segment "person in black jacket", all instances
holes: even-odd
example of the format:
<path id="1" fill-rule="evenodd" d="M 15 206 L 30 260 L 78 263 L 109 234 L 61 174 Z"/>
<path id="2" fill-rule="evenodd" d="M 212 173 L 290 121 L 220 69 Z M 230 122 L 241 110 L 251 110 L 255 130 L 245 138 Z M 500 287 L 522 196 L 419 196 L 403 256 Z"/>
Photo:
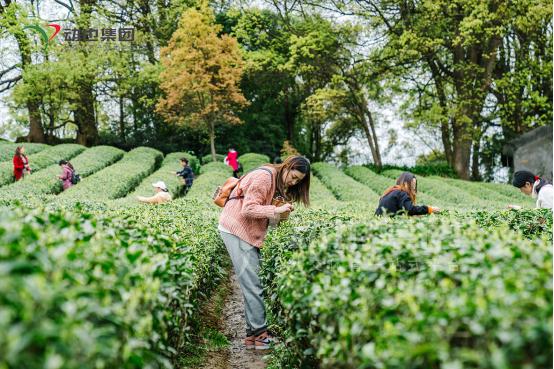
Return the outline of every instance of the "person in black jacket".
<path id="1" fill-rule="evenodd" d="M 441 211 L 439 208 L 423 205 L 415 205 L 417 190 L 417 179 L 411 172 L 404 172 L 397 180 L 395 186 L 388 188 L 380 199 L 378 208 L 376 210 L 375 215 L 389 215 L 394 216 L 398 214 L 417 215 L 424 215 Z"/>
<path id="2" fill-rule="evenodd" d="M 194 179 L 194 174 L 192 169 L 189 165 L 189 161 L 185 158 L 181 158 L 180 161 L 183 169 L 177 172 L 171 172 L 174 173 L 178 176 L 182 177 L 183 182 L 185 187 L 185 195 L 189 191 L 192 186 Z"/>

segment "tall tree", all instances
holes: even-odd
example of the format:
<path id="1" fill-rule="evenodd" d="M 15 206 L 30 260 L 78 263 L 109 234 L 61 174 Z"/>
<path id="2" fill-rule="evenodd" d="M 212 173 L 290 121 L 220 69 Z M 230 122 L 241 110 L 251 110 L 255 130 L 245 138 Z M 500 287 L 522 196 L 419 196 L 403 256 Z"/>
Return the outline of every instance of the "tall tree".
<path id="1" fill-rule="evenodd" d="M 27 35 L 24 30 L 24 26 L 27 21 L 27 16 L 24 8 L 15 3 L 10 0 L 6 0 L 4 6 L 0 1 L 0 29 L 5 28 L 15 39 L 19 50 L 20 63 L 13 66 L 4 71 L 0 72 L 0 78 L 17 68 L 21 71 L 19 75 L 6 79 L 0 83 L 0 92 L 6 91 L 12 88 L 16 83 L 24 78 L 24 71 L 28 68 L 32 66 L 32 52 L 31 43 Z M 25 103 L 28 112 L 29 122 L 29 134 L 23 139 L 29 142 L 45 142 L 45 136 L 42 124 L 40 109 L 40 103 L 35 99 L 28 99 Z"/>
<path id="2" fill-rule="evenodd" d="M 405 91 L 414 97 L 411 107 L 412 118 L 439 128 L 446 158 L 461 178 L 468 178 L 478 172 L 481 141 L 493 119 L 490 113 L 498 107 L 490 104 L 491 90 L 497 90 L 496 80 L 505 73 L 498 74 L 499 54 L 503 44 L 515 24 L 520 24 L 526 20 L 543 25 L 541 30 L 528 31 L 526 36 L 543 34 L 545 29 L 551 33 L 551 19 L 545 10 L 552 7 L 547 0 L 526 0 L 510 2 L 495 0 L 430 0 L 416 1 L 394 0 L 380 0 L 324 1 L 314 3 L 345 15 L 362 18 L 373 36 L 382 38 L 371 57 L 372 64 L 394 72 L 404 80 Z M 547 60 L 549 42 L 536 42 L 532 51 L 547 56 L 539 60 Z M 524 79 L 531 79 L 535 73 L 528 71 L 520 76 Z M 512 66 L 513 57 L 508 61 Z M 548 85 L 548 77 L 543 85 Z M 537 17 L 537 12 L 544 15 Z M 537 45 L 541 50 L 534 50 Z"/>
<path id="3" fill-rule="evenodd" d="M 204 129 L 209 135 L 212 158 L 216 161 L 215 138 L 217 124 L 241 124 L 235 111 L 247 105 L 247 101 L 242 94 L 239 84 L 243 68 L 242 56 L 236 39 L 227 35 L 218 36 L 223 28 L 215 23 L 215 18 L 211 9 L 203 5 L 200 10 L 190 9 L 183 13 L 178 28 L 173 35 L 168 46 L 161 51 L 161 61 L 164 68 L 160 76 L 161 88 L 166 94 L 158 103 L 157 110 L 170 122 Z"/>

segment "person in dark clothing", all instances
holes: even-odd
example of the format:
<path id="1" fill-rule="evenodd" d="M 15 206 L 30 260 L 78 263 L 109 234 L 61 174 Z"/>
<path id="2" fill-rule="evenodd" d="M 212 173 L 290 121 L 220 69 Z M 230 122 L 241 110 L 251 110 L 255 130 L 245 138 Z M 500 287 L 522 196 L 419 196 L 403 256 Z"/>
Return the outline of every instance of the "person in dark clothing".
<path id="1" fill-rule="evenodd" d="M 194 174 L 191 167 L 189 165 L 189 161 L 185 158 L 181 158 L 180 161 L 181 164 L 183 169 L 177 172 L 175 172 L 176 175 L 182 177 L 184 183 L 185 189 L 185 193 L 189 193 L 188 192 L 192 186 L 194 179 Z"/>
<path id="2" fill-rule="evenodd" d="M 396 185 L 388 188 L 380 199 L 378 208 L 376 210 L 375 214 L 379 216 L 384 215 L 394 216 L 398 214 L 417 215 L 422 215 L 440 212 L 439 208 L 423 205 L 415 205 L 416 201 L 417 187 L 417 179 L 411 172 L 405 172 L 396 180 Z"/>

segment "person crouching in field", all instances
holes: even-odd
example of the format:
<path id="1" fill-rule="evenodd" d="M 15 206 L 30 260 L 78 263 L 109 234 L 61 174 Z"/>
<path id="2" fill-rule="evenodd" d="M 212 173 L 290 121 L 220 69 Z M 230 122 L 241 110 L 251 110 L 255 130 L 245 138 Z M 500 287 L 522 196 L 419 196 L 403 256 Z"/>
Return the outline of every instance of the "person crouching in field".
<path id="1" fill-rule="evenodd" d="M 416 201 L 417 187 L 417 179 L 411 172 L 404 172 L 397 180 L 395 186 L 390 187 L 385 191 L 380 199 L 378 208 L 376 210 L 375 214 L 380 216 L 384 214 L 394 216 L 398 214 L 417 215 L 424 215 L 441 211 L 439 208 L 423 205 L 419 206 L 415 205 Z"/>
<path id="2" fill-rule="evenodd" d="M 15 154 L 13 158 L 13 171 L 16 182 L 23 178 L 26 174 L 30 174 L 31 170 L 29 165 L 29 161 L 27 157 L 24 153 L 26 149 L 22 146 L 18 146 L 16 149 Z"/>
<path id="3" fill-rule="evenodd" d="M 262 296 L 262 287 L 258 274 L 260 267 L 260 251 L 269 225 L 278 224 L 280 220 L 287 218 L 289 213 L 294 210 L 292 202 L 300 202 L 309 206 L 310 162 L 302 156 L 291 156 L 280 164 L 268 164 L 245 175 L 240 181 L 241 196 L 235 195 L 236 187 L 231 193 L 220 216 L 218 229 L 229 253 L 245 301 L 246 330 L 245 348 L 256 349 L 268 349 L 274 338 L 267 331 L 265 308 Z M 289 202 L 280 202 L 281 198 Z"/>
<path id="4" fill-rule="evenodd" d="M 63 191 L 64 189 L 64 191 L 73 186 L 72 177 L 73 179 L 74 169 L 71 163 L 65 160 L 61 160 L 60 159 L 59 164 L 62 169 L 62 174 L 56 177 L 62 181 Z"/>
<path id="5" fill-rule="evenodd" d="M 163 181 L 159 181 L 151 185 L 154 187 L 155 195 L 149 197 L 137 196 L 137 200 L 141 202 L 148 203 L 159 204 L 168 202 L 172 200 L 172 197 L 166 185 Z"/>
<path id="6" fill-rule="evenodd" d="M 537 199 L 536 204 L 536 208 L 544 208 L 553 209 L 553 196 L 554 194 L 553 185 L 546 180 L 528 171 L 516 171 L 514 175 L 512 183 L 515 187 L 519 188 L 522 193 Z M 508 205 L 509 208 L 518 209 L 522 207 L 515 205 Z"/>

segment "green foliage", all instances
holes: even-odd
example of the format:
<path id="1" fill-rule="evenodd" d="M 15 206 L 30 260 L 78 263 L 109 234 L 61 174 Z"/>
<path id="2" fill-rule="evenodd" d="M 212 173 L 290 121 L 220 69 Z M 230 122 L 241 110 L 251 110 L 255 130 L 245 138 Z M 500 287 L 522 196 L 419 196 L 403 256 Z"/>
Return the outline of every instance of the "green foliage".
<path id="1" fill-rule="evenodd" d="M 0 337 L 0 366 L 36 369 L 44 367 L 44 363 L 58 368 L 169 368 L 194 345 L 201 344 L 198 340 L 200 306 L 223 276 L 222 242 L 217 231 L 218 208 L 208 200 L 210 194 L 227 176 L 225 172 L 207 170 L 195 183 L 188 197 L 157 206 L 143 204 L 126 208 L 112 208 L 108 202 L 97 204 L 96 215 L 87 214 L 83 209 L 64 202 L 74 211 L 59 210 L 24 210 L 0 212 L 0 242 L 7 247 L 0 251 L 0 261 L 7 266 L 0 271 L 2 278 L 0 304 L 0 327 L 5 334 Z M 153 155 L 152 151 L 140 149 L 133 153 L 135 159 L 144 154 Z M 142 157 L 143 165 L 149 165 L 146 157 Z"/>
<path id="2" fill-rule="evenodd" d="M 321 211 L 302 215 L 271 233 L 263 251 L 264 262 L 262 274 L 268 297 L 270 314 L 276 330 L 284 335 L 283 344 L 275 351 L 271 368 L 294 368 L 379 367 L 394 368 L 463 367 L 492 368 L 501 363 L 524 363 L 531 368 L 548 367 L 551 362 L 552 334 L 551 330 L 552 298 L 551 277 L 552 257 L 551 246 L 543 239 L 528 240 L 509 230 L 500 213 L 493 221 L 482 219 L 479 225 L 467 219 L 460 222 L 458 215 L 445 215 L 436 217 L 363 220 L 359 225 L 352 210 L 344 214 Z M 550 212 L 543 212 L 538 217 L 547 217 L 546 225 L 553 220 Z M 353 225 L 339 227 L 344 221 Z M 528 213 L 530 223 L 535 215 Z"/>
<path id="3" fill-rule="evenodd" d="M 482 182 L 481 184 L 483 187 L 496 192 L 505 196 L 512 198 L 516 203 L 520 202 L 527 203 L 531 203 L 532 201 L 534 207 L 534 201 L 522 193 L 519 189 L 515 187 L 510 184 L 494 183 L 490 182 Z"/>
<path id="4" fill-rule="evenodd" d="M 86 214 L 78 214 L 61 211 L 51 212 L 35 211 L 26 213 L 3 210 L 0 214 L 0 242 L 3 246 L 0 255 L 3 266 L 0 272 L 2 278 L 0 304 L 2 334 L 0 338 L 0 366 L 18 368 L 96 368 L 107 367 L 138 368 L 158 362 L 163 367 L 169 367 L 169 363 L 156 353 L 155 341 L 162 341 L 163 329 L 156 337 L 154 329 L 160 329 L 159 315 L 165 304 L 160 294 L 160 273 L 164 273 L 168 261 L 163 252 L 170 244 L 161 234 L 157 235 L 113 218 L 97 219 Z"/>
<path id="5" fill-rule="evenodd" d="M 176 153 L 172 153 L 166 156 L 159 169 L 144 179 L 142 181 L 134 190 L 125 197 L 116 201 L 115 204 L 127 205 L 131 205 L 137 202 L 136 196 L 151 196 L 153 193 L 153 188 L 152 184 L 159 181 L 164 181 L 167 186 L 169 191 L 174 199 L 182 194 L 184 189 L 184 185 L 181 177 L 176 176 L 175 172 L 182 169 L 179 159 L 191 155 L 181 152 Z M 193 160 L 189 159 L 189 164 Z"/>
<path id="6" fill-rule="evenodd" d="M 35 143 L 16 143 L 0 142 L 0 162 L 7 161 L 11 161 L 15 153 L 16 148 L 19 146 L 23 146 L 25 149 L 25 155 L 31 155 L 37 153 L 49 147 L 49 146 L 45 144 Z"/>
<path id="7" fill-rule="evenodd" d="M 209 172 L 216 172 L 224 174 L 228 176 L 232 176 L 232 168 L 222 162 L 209 162 L 209 163 L 202 166 L 200 170 L 200 174 L 205 174 Z"/>
<path id="8" fill-rule="evenodd" d="M 504 225 L 508 225 L 510 229 L 520 232 L 523 236 L 532 239 L 542 237 L 552 242 L 552 213 L 550 209 L 535 209 L 527 210 L 507 210 L 491 212 L 492 211 L 484 211 L 470 212 L 463 215 L 469 219 L 474 219 L 481 226 L 488 229 L 492 229 Z"/>
<path id="9" fill-rule="evenodd" d="M 271 163 L 270 158 L 266 155 L 259 154 L 253 153 L 247 153 L 238 157 L 238 162 L 242 164 L 243 170 L 245 173 L 252 170 L 264 165 Z"/>
<path id="10" fill-rule="evenodd" d="M 373 172 L 367 168 L 362 166 L 352 166 L 345 169 L 345 173 L 361 183 L 362 183 L 370 188 L 380 195 L 382 195 L 386 189 L 394 185 L 395 181 L 390 178 L 379 175 Z M 452 205 L 433 197 L 425 192 L 425 188 L 418 186 L 418 192 L 416 200 L 418 204 L 422 204 L 444 208 L 452 207 Z M 377 205 L 375 205 L 376 209 Z"/>
<path id="11" fill-rule="evenodd" d="M 35 200 L 40 201 L 41 195 L 61 193 L 62 189 L 61 181 L 56 177 L 62 173 L 59 164 L 54 164 L 31 176 L 22 181 L 16 182 L 6 186 L 2 190 L 0 194 L 0 203 L 9 204 L 15 201 L 23 201 L 23 202 Z M 97 146 L 86 150 L 71 160 L 72 165 L 83 179 L 102 169 L 112 164 L 123 157 L 124 152 L 117 148 L 106 146 Z"/>
<path id="12" fill-rule="evenodd" d="M 346 175 L 336 167 L 326 163 L 319 162 L 312 164 L 312 169 L 314 173 L 329 190 L 335 195 L 337 199 L 344 201 L 349 201 L 371 205 L 372 209 L 374 204 L 378 204 L 379 195 L 369 188 L 365 186 Z"/>
<path id="13" fill-rule="evenodd" d="M 510 191 L 510 196 L 501 191 L 497 191 L 494 186 L 488 186 L 487 183 L 448 179 L 446 178 L 428 177 L 430 178 L 439 180 L 459 189 L 469 192 L 479 197 L 496 202 L 500 205 L 506 206 L 515 202 L 518 204 L 523 204 L 530 208 L 534 208 L 536 202 L 530 197 L 526 196 L 516 189 L 516 191 Z"/>
<path id="14" fill-rule="evenodd" d="M 61 160 L 69 160 L 84 150 L 86 150 L 84 146 L 73 144 L 61 144 L 63 145 L 58 145 L 47 148 L 35 154 L 28 156 L 29 161 L 29 165 L 33 173 L 49 166 L 57 163 Z M 14 181 L 13 168 L 13 163 L 11 162 L 6 162 L 0 163 L 0 187 Z"/>
<path id="15" fill-rule="evenodd" d="M 496 201 L 496 197 L 493 193 L 490 198 L 487 194 L 480 191 L 473 192 L 465 186 L 461 188 L 456 187 L 448 183 L 446 180 L 447 179 L 417 176 L 418 186 L 421 191 L 438 199 L 453 205 L 458 209 L 499 209 L 506 208 L 507 204 Z M 386 170 L 381 173 L 389 178 L 396 179 L 401 175 L 403 171 L 395 170 Z"/>
<path id="16" fill-rule="evenodd" d="M 212 155 L 210 154 L 203 156 L 201 161 L 203 165 L 209 163 L 213 161 L 212 159 Z M 225 155 L 220 154 L 216 154 L 216 161 L 219 162 L 223 162 L 225 158 Z"/>
<path id="17" fill-rule="evenodd" d="M 321 182 L 321 180 L 312 173 L 310 180 L 310 198 L 311 206 L 318 207 L 331 207 L 336 206 L 340 203 L 335 197 L 331 191 Z"/>
<path id="18" fill-rule="evenodd" d="M 140 147 L 133 150 L 125 154 L 122 160 L 111 166 L 102 170 L 95 174 L 83 180 L 77 185 L 70 188 L 58 196 L 61 199 L 69 199 L 76 201 L 88 199 L 95 200 L 107 200 L 119 198 L 124 196 L 139 184 L 143 179 L 154 171 L 162 159 L 162 154 L 158 151 L 150 148 Z"/>
<path id="19" fill-rule="evenodd" d="M 436 176 L 454 178 L 458 178 L 458 176 L 452 167 L 448 163 L 439 161 L 439 162 L 428 163 L 422 164 L 417 164 L 412 167 L 408 167 L 386 164 L 379 168 L 372 164 L 365 165 L 370 169 L 375 172 L 380 173 L 387 170 L 393 170 L 408 171 L 416 175 L 431 176 L 433 175 Z"/>
<path id="20" fill-rule="evenodd" d="M 427 217 L 374 218 L 372 205 L 382 188 L 394 181 L 358 165 L 342 171 L 326 163 L 315 163 L 310 192 L 313 209 L 297 208 L 288 220 L 269 233 L 263 247 L 261 275 L 271 328 L 283 339 L 272 355 L 270 368 L 455 367 L 493 368 L 524 363 L 531 369 L 551 365 L 552 263 L 552 213 L 548 210 L 500 211 L 451 211 Z M 39 369 L 48 365 L 53 368 L 179 368 L 180 359 L 205 344 L 202 334 L 201 307 L 224 275 L 225 251 L 217 230 L 220 209 L 211 202 L 212 191 L 231 175 L 231 168 L 220 162 L 205 164 L 187 196 L 162 205 L 135 204 L 131 197 L 113 200 L 116 193 L 151 191 L 151 182 L 161 179 L 178 190 L 176 177 L 169 172 L 178 169 L 180 153 L 169 154 L 155 173 L 162 154 L 152 149 L 140 148 L 123 155 L 119 149 L 95 146 L 71 160 L 85 179 L 70 191 L 80 188 L 78 195 L 40 196 L 51 192 L 60 167 L 53 164 L 26 181 L 3 187 L 15 196 L 33 198 L 23 206 L 40 207 L 44 201 L 49 210 L 9 209 L 0 214 L 0 265 L 0 331 L 0 367 Z M 515 200 L 520 195 L 507 185 L 487 196 L 481 185 L 440 178 L 420 177 L 420 190 L 433 190 L 439 202 L 454 198 L 453 192 L 460 192 L 473 208 L 482 209 L 488 201 Z M 210 339 L 224 345 L 224 338 L 207 332 Z M 247 159 L 261 159 L 248 153 Z M 398 172 L 384 172 L 394 177 Z"/>

